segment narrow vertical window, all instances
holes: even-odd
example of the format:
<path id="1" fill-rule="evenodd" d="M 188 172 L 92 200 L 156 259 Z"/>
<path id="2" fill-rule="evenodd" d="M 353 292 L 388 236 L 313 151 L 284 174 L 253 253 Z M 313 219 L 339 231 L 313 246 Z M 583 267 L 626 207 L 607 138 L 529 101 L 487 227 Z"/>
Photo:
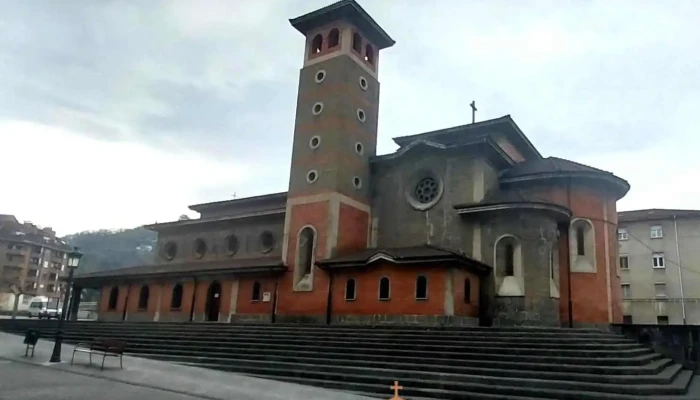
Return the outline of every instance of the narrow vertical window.
<path id="1" fill-rule="evenodd" d="M 362 47 L 362 40 L 361 36 L 357 33 L 354 33 L 352 39 L 352 49 L 358 53 L 361 53 Z"/>
<path id="2" fill-rule="evenodd" d="M 471 283 L 469 278 L 464 279 L 464 301 L 467 305 L 471 303 Z"/>
<path id="3" fill-rule="evenodd" d="M 313 38 L 312 43 L 312 54 L 316 54 L 321 52 L 323 43 L 323 37 L 319 34 Z"/>
<path id="4" fill-rule="evenodd" d="M 331 48 L 338 46 L 339 42 L 339 31 L 336 27 L 330 31 L 328 38 L 328 47 Z"/>
<path id="5" fill-rule="evenodd" d="M 301 274 L 300 279 L 311 273 L 313 260 L 313 253 L 315 237 L 314 230 L 310 227 L 306 227 L 300 232 L 299 239 L 299 244 L 298 248 L 299 254 L 299 265 Z"/>
<path id="6" fill-rule="evenodd" d="M 255 281 L 253 285 L 252 292 L 252 301 L 260 301 L 261 299 L 261 285 L 259 282 Z"/>
<path id="7" fill-rule="evenodd" d="M 508 242 L 505 246 L 505 276 L 514 276 L 515 253 L 513 244 Z"/>
<path id="8" fill-rule="evenodd" d="M 349 301 L 354 300 L 355 300 L 356 296 L 356 282 L 355 280 L 351 278 L 346 281 L 345 292 L 345 300 Z"/>
<path id="9" fill-rule="evenodd" d="M 380 279 L 379 286 L 379 300 L 389 300 L 390 296 L 390 282 L 389 278 L 385 277 L 384 277 Z"/>
<path id="10" fill-rule="evenodd" d="M 138 308 L 138 309 L 143 310 L 147 309 L 148 307 L 149 295 L 149 287 L 147 286 L 143 286 L 140 291 L 139 297 Z"/>
<path id="11" fill-rule="evenodd" d="M 183 288 L 181 284 L 176 284 L 174 288 L 173 288 L 171 300 L 171 309 L 180 309 L 182 304 L 183 290 Z"/>
<path id="12" fill-rule="evenodd" d="M 116 286 L 111 289 L 109 298 L 108 307 L 109 310 L 115 310 L 117 306 L 118 297 L 119 295 L 119 290 Z"/>
<path id="13" fill-rule="evenodd" d="M 418 300 L 423 300 L 427 299 L 427 278 L 424 276 L 418 276 L 416 281 L 416 285 L 415 298 Z"/>

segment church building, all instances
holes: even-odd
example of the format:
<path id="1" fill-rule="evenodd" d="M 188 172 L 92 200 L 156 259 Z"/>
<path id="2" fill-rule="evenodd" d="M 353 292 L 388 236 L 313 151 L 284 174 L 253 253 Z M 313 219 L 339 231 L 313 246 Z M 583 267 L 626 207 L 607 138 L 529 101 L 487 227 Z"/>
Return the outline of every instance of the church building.
<path id="1" fill-rule="evenodd" d="M 390 154 L 376 155 L 379 100 L 379 67 L 383 52 L 396 43 L 354 0 L 343 0 L 289 21 L 303 36 L 306 44 L 300 73 L 288 191 L 190 206 L 201 218 L 148 225 L 159 234 L 154 264 L 77 275 L 74 284 L 76 294 L 86 287 L 100 289 L 99 320 L 156 321 L 215 321 L 226 323 L 417 324 L 443 326 L 488 325 L 571 326 L 602 326 L 621 321 L 621 291 L 616 234 L 616 202 L 630 190 L 627 182 L 611 173 L 560 158 L 542 156 L 510 116 L 408 136 L 394 137 L 398 150 Z"/>

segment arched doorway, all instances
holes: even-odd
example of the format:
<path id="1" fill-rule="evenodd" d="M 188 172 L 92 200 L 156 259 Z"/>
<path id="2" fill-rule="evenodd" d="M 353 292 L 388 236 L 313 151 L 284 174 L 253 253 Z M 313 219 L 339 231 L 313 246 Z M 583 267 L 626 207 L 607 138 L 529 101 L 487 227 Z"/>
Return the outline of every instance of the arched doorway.
<path id="1" fill-rule="evenodd" d="M 221 284 L 217 281 L 215 281 L 210 284 L 207 294 L 207 297 L 205 309 L 206 317 L 206 321 L 218 321 L 219 319 L 221 299 Z"/>

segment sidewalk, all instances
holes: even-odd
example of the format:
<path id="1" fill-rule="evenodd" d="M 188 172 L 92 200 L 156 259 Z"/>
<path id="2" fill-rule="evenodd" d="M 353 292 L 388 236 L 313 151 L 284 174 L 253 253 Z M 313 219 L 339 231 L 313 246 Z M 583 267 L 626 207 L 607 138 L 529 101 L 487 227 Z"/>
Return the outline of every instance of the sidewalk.
<path id="1" fill-rule="evenodd" d="M 262 379 L 224 372 L 180 365 L 134 357 L 124 356 L 124 370 L 119 369 L 118 359 L 108 358 L 105 363 L 105 370 L 100 370 L 101 358 L 93 357 L 93 366 L 88 366 L 88 354 L 76 354 L 75 365 L 69 365 L 74 346 L 62 344 L 62 363 L 48 363 L 55 343 L 42 338 L 36 347 L 34 358 L 24 358 L 25 347 L 22 336 L 0 333 L 0 359 L 34 365 L 51 370 L 80 375 L 94 379 L 104 380 L 201 398 L 217 400 L 307 400 L 311 399 L 346 400 L 370 400 L 368 398 L 336 391 Z"/>

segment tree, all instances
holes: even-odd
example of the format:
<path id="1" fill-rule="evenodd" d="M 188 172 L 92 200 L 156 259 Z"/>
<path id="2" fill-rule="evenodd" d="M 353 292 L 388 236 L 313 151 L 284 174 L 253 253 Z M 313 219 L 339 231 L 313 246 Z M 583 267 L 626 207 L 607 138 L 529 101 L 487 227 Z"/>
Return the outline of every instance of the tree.
<path id="1" fill-rule="evenodd" d="M 19 306 L 19 302 L 22 295 L 26 294 L 21 284 L 20 276 L 4 276 L 4 273 L 0 278 L 0 290 L 7 288 L 12 292 L 14 296 L 14 300 L 11 317 L 12 319 L 16 319 L 18 311 Z"/>

